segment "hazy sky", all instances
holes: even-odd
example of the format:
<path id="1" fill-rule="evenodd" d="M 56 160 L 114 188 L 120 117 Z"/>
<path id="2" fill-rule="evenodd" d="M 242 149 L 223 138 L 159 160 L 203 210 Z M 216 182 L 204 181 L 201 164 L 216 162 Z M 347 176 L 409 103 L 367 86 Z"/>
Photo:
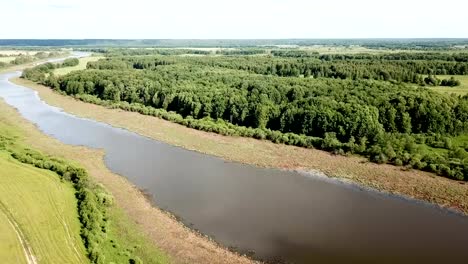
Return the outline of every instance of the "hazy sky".
<path id="1" fill-rule="evenodd" d="M 79 0 L 0 0 L 0 38 L 335 38 L 422 37 L 468 37 L 468 0 L 463 0 L 373 0 L 212 0 Z"/>

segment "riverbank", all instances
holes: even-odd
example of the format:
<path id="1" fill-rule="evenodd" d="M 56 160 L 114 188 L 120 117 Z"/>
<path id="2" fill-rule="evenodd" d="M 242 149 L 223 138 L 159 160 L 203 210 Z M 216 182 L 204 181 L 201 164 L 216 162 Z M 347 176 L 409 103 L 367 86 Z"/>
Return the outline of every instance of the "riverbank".
<path id="1" fill-rule="evenodd" d="M 72 160 L 85 168 L 96 182 L 100 184 L 113 195 L 116 206 L 111 212 L 112 227 L 119 235 L 129 240 L 121 243 L 137 244 L 139 248 L 135 248 L 135 253 L 146 254 L 145 263 L 253 263 L 249 259 L 237 255 L 220 247 L 212 241 L 190 230 L 180 223 L 172 216 L 152 206 L 151 202 L 146 199 L 144 194 L 130 183 L 123 177 L 110 172 L 103 163 L 104 151 L 66 145 L 41 133 L 33 124 L 24 119 L 12 108 L 0 101 L 0 122 L 13 126 L 19 130 L 24 144 L 47 154 L 62 157 L 68 160 Z M 124 244 L 116 245 L 125 249 Z M 168 254 L 169 260 L 164 256 Z"/>
<path id="2" fill-rule="evenodd" d="M 468 185 L 463 182 L 458 182 L 421 171 L 405 170 L 400 167 L 370 163 L 366 159 L 359 157 L 336 156 L 323 151 L 276 144 L 270 142 L 247 138 L 224 136 L 192 129 L 157 118 L 115 109 L 110 109 L 76 100 L 72 97 L 60 95 L 48 88 L 23 79 L 16 78 L 12 81 L 18 84 L 26 86 L 38 91 L 40 97 L 49 104 L 63 109 L 68 112 L 78 116 L 92 119 L 130 130 L 151 138 L 192 150 L 220 157 L 224 159 L 263 167 L 304 170 L 319 170 L 329 176 L 357 183 L 364 186 L 437 204 L 444 207 L 455 209 L 468 215 Z"/>

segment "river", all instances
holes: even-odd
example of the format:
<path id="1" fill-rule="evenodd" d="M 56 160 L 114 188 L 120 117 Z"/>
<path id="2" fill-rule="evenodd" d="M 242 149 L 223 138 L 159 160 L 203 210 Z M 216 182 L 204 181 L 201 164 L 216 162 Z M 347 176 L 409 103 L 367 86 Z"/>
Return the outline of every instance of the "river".
<path id="1" fill-rule="evenodd" d="M 135 133 L 91 120 L 76 117 L 41 101 L 36 92 L 28 88 L 12 84 L 7 79 L 19 76 L 19 72 L 0 74 L 0 96 L 10 105 L 16 108 L 23 117 L 37 125 L 42 132 L 55 138 L 66 144 L 87 146 L 106 150 L 105 163 L 110 170 L 127 178 L 139 188 L 145 190 L 161 209 L 167 210 L 179 217 L 184 224 L 209 236 L 221 244 L 260 259 L 298 263 L 449 263 L 468 261 L 468 218 L 429 204 L 369 190 L 316 175 L 299 172 L 261 168 L 232 162 L 176 147 L 144 137 Z"/>

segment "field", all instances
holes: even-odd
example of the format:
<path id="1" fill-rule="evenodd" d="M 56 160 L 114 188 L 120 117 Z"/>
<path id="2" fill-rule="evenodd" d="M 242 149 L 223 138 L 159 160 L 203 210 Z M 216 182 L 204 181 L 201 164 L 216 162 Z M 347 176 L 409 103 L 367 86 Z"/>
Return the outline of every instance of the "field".
<path id="1" fill-rule="evenodd" d="M 10 56 L 8 57 L 0 57 L 0 62 L 8 63 L 14 60 L 15 58 L 14 56 Z"/>
<path id="2" fill-rule="evenodd" d="M 20 163 L 4 153 L 0 153 L 0 202 L 0 217 L 2 236 L 0 247 L 0 258 L 6 263 L 37 263 L 60 263 L 88 263 L 80 236 L 80 230 L 73 188 L 68 184 L 60 181 L 58 176 L 51 172 Z"/>
<path id="3" fill-rule="evenodd" d="M 37 52 L 38 51 L 24 50 L 0 50 L 0 54 L 2 55 L 6 55 L 8 56 L 24 54 L 25 55 L 30 55 L 32 56 L 36 54 Z"/>
<path id="4" fill-rule="evenodd" d="M 12 223 L 4 212 L 0 210 L 0 259 L 6 263 L 27 263 L 24 250 L 20 240 L 18 234 L 15 230 L 13 223 Z"/>
<path id="5" fill-rule="evenodd" d="M 450 93 L 458 95 L 464 95 L 468 94 L 468 75 L 437 75 L 437 78 L 442 79 L 448 79 L 451 77 L 453 77 L 461 82 L 461 86 L 449 87 L 440 86 L 436 87 L 430 89 L 432 89 L 439 92 L 446 93 Z"/>
<path id="6" fill-rule="evenodd" d="M 87 62 L 96 61 L 102 58 L 103 57 L 84 57 L 86 58 L 81 58 L 79 59 L 80 63 L 77 66 L 60 68 L 56 69 L 53 71 L 55 75 L 64 75 L 73 71 L 79 70 L 86 69 Z"/>

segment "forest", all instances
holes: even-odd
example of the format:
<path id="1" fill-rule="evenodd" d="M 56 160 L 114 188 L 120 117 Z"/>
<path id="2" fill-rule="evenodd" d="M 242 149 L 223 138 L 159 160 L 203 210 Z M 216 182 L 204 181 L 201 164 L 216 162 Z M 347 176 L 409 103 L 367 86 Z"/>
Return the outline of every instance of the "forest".
<path id="1" fill-rule="evenodd" d="M 434 51 L 378 54 L 323 54 L 292 49 L 266 51 L 256 48 L 238 51 L 217 51 L 215 55 L 200 51 L 133 49 L 118 49 L 102 50 L 107 58 L 94 62 L 89 62 L 86 70 L 72 72 L 63 76 L 54 76 L 52 69 L 68 65 L 45 64 L 24 71 L 23 77 L 40 83 L 84 101 L 160 117 L 193 128 L 227 135 L 250 137 L 309 148 L 318 148 L 342 155 L 360 154 L 374 162 L 385 163 L 433 172 L 439 175 L 459 180 L 468 180 L 468 144 L 457 139 L 468 133 L 468 96 L 460 96 L 438 93 L 427 88 L 435 85 L 456 86 L 461 83 L 455 78 L 439 80 L 436 75 L 468 75 L 468 53 L 451 53 Z"/>

